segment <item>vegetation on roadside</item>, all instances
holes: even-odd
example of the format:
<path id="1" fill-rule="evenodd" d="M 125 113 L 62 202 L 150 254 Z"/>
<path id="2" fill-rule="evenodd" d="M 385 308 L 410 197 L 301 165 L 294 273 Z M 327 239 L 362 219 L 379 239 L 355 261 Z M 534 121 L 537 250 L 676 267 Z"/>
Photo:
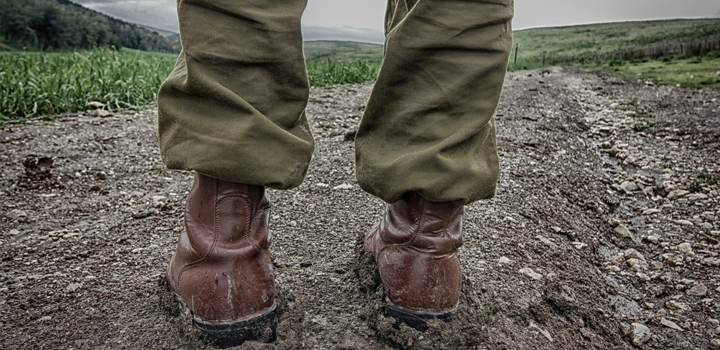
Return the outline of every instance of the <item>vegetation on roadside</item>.
<path id="1" fill-rule="evenodd" d="M 109 17 L 66 0 L 0 0 L 0 51 L 19 50 L 67 50 L 88 49 L 96 47 L 123 47 L 150 51 L 179 52 L 180 42 L 162 36 L 140 26 Z"/>
<path id="2" fill-rule="evenodd" d="M 617 60 L 584 65 L 587 67 L 597 68 L 627 77 L 651 81 L 657 84 L 672 85 L 697 88 L 704 87 L 720 87 L 720 51 L 715 51 L 704 55 L 694 57 L 680 56 L 669 56 L 656 59 L 640 59 L 627 61 Z"/>
<path id="3" fill-rule="evenodd" d="M 176 59 L 176 55 L 128 50 L 95 49 L 88 51 L 72 53 L 10 52 L 0 52 L 0 123 L 16 122 L 31 118 L 70 113 L 89 109 L 89 102 L 96 101 L 105 104 L 107 109 L 131 108 L 153 103 L 160 85 L 172 70 Z M 311 60 L 307 65 L 310 85 L 321 86 L 370 82 L 376 78 L 380 66 L 379 62 L 318 60 Z"/>

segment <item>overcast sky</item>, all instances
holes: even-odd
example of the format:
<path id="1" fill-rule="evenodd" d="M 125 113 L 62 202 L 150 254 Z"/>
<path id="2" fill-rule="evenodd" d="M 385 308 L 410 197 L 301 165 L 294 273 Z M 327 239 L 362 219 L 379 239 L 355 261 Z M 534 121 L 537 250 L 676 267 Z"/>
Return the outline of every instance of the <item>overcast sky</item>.
<path id="1" fill-rule="evenodd" d="M 710 17 L 720 13 L 720 1 L 715 0 L 539 0 L 515 0 L 516 13 L 514 23 L 515 29 L 603 22 L 651 19 Z M 386 0 L 310 0 L 302 21 L 305 26 L 332 27 L 348 26 L 382 31 Z M 88 7 L 125 19 L 167 30 L 177 31 L 175 9 L 176 0 L 72 0 Z M 267 0 L 271 1 L 288 1 L 286 0 Z"/>

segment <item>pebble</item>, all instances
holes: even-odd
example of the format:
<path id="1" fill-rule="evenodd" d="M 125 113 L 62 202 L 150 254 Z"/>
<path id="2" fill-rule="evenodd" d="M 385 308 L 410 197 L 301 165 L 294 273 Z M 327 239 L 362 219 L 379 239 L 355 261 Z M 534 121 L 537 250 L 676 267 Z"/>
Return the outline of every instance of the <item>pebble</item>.
<path id="1" fill-rule="evenodd" d="M 659 209 L 648 209 L 644 211 L 643 210 L 642 215 L 650 215 L 657 214 L 663 212 Z"/>
<path id="2" fill-rule="evenodd" d="M 325 183 L 319 182 L 314 184 L 316 185 L 314 186 L 324 188 L 329 187 L 329 185 Z"/>
<path id="3" fill-rule="evenodd" d="M 70 283 L 65 289 L 66 291 L 71 293 L 76 291 L 77 290 L 82 287 L 83 284 L 81 283 Z"/>
<path id="4" fill-rule="evenodd" d="M 632 235 L 629 230 L 625 225 L 621 224 L 619 226 L 615 227 L 614 231 L 624 238 L 632 238 Z"/>
<path id="5" fill-rule="evenodd" d="M 352 185 L 348 184 L 343 184 L 333 187 L 333 190 L 343 190 L 352 189 L 353 187 Z"/>
<path id="6" fill-rule="evenodd" d="M 666 327 L 680 331 L 683 331 L 683 329 L 674 322 L 669 320 L 665 318 L 661 318 L 661 324 Z"/>
<path id="7" fill-rule="evenodd" d="M 710 343 L 711 343 L 711 345 L 718 347 L 720 347 L 720 339 L 712 339 Z"/>
<path id="8" fill-rule="evenodd" d="M 543 278 L 544 277 L 540 274 L 533 271 L 532 269 L 528 268 L 524 268 L 519 270 L 519 273 L 523 274 L 535 280 L 539 280 Z"/>
<path id="9" fill-rule="evenodd" d="M 53 318 L 50 316 L 44 316 L 39 319 L 39 322 L 44 322 L 49 321 Z"/>
<path id="10" fill-rule="evenodd" d="M 700 215 L 707 221 L 712 222 L 716 221 L 716 218 L 713 212 L 704 212 Z"/>
<path id="11" fill-rule="evenodd" d="M 626 259 L 636 259 L 640 260 L 645 261 L 645 257 L 640 253 L 636 250 L 632 248 L 625 250 L 623 254 Z"/>
<path id="12" fill-rule="evenodd" d="M 690 310 L 690 308 L 687 304 L 673 300 L 672 300 L 665 302 L 665 306 L 671 309 L 677 310 L 686 311 Z"/>
<path id="13" fill-rule="evenodd" d="M 27 217 L 27 212 L 17 209 L 13 209 L 5 215 L 6 217 L 12 221 L 22 217 Z"/>
<path id="14" fill-rule="evenodd" d="M 113 113 L 103 109 L 95 109 L 91 114 L 92 116 L 97 117 L 104 118 L 108 117 L 113 116 Z"/>
<path id="15" fill-rule="evenodd" d="M 680 225 L 687 226 L 694 226 L 694 225 L 691 221 L 687 220 L 676 220 L 675 223 Z"/>
<path id="16" fill-rule="evenodd" d="M 686 291 L 686 294 L 692 296 L 703 296 L 707 295 L 708 289 L 702 282 L 695 282 L 691 288 Z"/>
<path id="17" fill-rule="evenodd" d="M 543 329 L 536 324 L 531 320 L 529 324 L 528 328 L 537 330 L 540 333 L 550 342 L 553 342 L 553 338 L 549 332 L 547 330 Z"/>
<path id="18" fill-rule="evenodd" d="M 620 186 L 622 190 L 629 194 L 639 189 L 636 183 L 632 181 L 624 181 Z"/>
<path id="19" fill-rule="evenodd" d="M 512 261 L 510 259 L 504 256 L 503 256 L 499 258 L 498 263 L 502 265 L 504 264 L 508 264 Z"/>
<path id="20" fill-rule="evenodd" d="M 666 197 L 666 198 L 671 200 L 674 199 L 681 198 L 689 194 L 690 192 L 686 190 L 682 190 L 676 189 L 678 190 L 674 190 L 670 191 Z"/>
<path id="21" fill-rule="evenodd" d="M 557 248 L 557 246 L 554 242 L 543 236 L 539 235 L 535 237 L 549 247 L 553 249 Z"/>
<path id="22" fill-rule="evenodd" d="M 645 237 L 645 240 L 652 243 L 656 243 L 660 240 L 659 239 L 657 236 L 653 235 L 649 235 Z"/>
<path id="23" fill-rule="evenodd" d="M 705 265 L 711 266 L 715 267 L 720 266 L 720 258 L 709 257 L 702 260 L 702 263 Z"/>
<path id="24" fill-rule="evenodd" d="M 587 245 L 587 244 L 577 241 L 575 241 L 571 243 L 576 249 L 582 249 L 588 246 Z"/>
<path id="25" fill-rule="evenodd" d="M 692 254 L 692 246 L 691 244 L 686 242 L 687 243 L 682 243 L 677 246 L 676 248 L 681 252 L 687 254 Z"/>
<path id="26" fill-rule="evenodd" d="M 700 225 L 703 229 L 709 230 L 713 229 L 713 225 L 710 223 L 705 222 Z"/>
<path id="27" fill-rule="evenodd" d="M 707 199 L 708 197 L 706 194 L 702 193 L 694 193 L 687 196 L 687 199 L 692 200 L 698 200 Z"/>
<path id="28" fill-rule="evenodd" d="M 632 323 L 632 342 L 635 346 L 639 346 L 646 342 L 650 339 L 652 334 L 647 326 L 639 323 Z"/>

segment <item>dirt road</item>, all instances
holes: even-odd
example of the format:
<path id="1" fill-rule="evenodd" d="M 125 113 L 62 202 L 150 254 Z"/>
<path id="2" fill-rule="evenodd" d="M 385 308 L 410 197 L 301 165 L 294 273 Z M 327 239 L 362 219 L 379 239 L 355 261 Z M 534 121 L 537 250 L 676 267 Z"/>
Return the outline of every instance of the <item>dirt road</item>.
<path id="1" fill-rule="evenodd" d="M 380 313 L 379 290 L 369 257 L 359 254 L 355 241 L 381 215 L 384 203 L 360 191 L 354 179 L 352 131 L 356 129 L 371 87 L 366 85 L 313 89 L 308 112 L 318 144 L 305 184 L 293 191 L 271 191 L 274 264 L 282 309 L 275 343 L 248 343 L 240 348 L 299 349 L 525 349 L 634 348 L 691 349 L 720 347 L 720 91 L 665 87 L 586 71 L 559 69 L 510 73 L 497 116 L 502 170 L 497 197 L 466 207 L 465 244 L 461 251 L 465 280 L 461 312 L 453 322 L 435 324 L 424 334 L 404 326 L 396 327 Z M 107 119 L 82 115 L 55 121 L 0 127 L 0 349 L 72 348 L 76 349 L 205 348 L 158 283 L 181 230 L 182 208 L 193 176 L 186 172 L 167 172 L 159 160 L 155 130 L 156 109 L 117 112 Z"/>

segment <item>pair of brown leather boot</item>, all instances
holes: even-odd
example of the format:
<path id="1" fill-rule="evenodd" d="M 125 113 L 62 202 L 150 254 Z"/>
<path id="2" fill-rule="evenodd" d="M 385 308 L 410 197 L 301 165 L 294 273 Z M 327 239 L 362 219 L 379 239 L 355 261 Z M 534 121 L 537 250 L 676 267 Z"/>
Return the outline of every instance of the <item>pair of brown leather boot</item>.
<path id="1" fill-rule="evenodd" d="M 265 336 L 268 328 L 273 328 L 276 310 L 274 280 L 270 256 L 271 234 L 268 226 L 270 206 L 263 187 L 227 182 L 197 174 L 188 198 L 185 215 L 186 230 L 180 237 L 177 249 L 170 261 L 166 276 L 170 289 L 192 313 L 195 326 L 204 332 L 212 342 L 222 345 L 235 345 L 247 339 L 255 339 Z M 364 248 L 374 255 L 386 292 L 386 310 L 394 316 L 411 324 L 416 320 L 431 318 L 446 318 L 457 309 L 461 285 L 461 273 L 457 250 L 462 244 L 462 206 L 449 203 L 430 202 L 411 192 L 395 203 L 388 205 L 383 219 L 365 235 Z"/>

